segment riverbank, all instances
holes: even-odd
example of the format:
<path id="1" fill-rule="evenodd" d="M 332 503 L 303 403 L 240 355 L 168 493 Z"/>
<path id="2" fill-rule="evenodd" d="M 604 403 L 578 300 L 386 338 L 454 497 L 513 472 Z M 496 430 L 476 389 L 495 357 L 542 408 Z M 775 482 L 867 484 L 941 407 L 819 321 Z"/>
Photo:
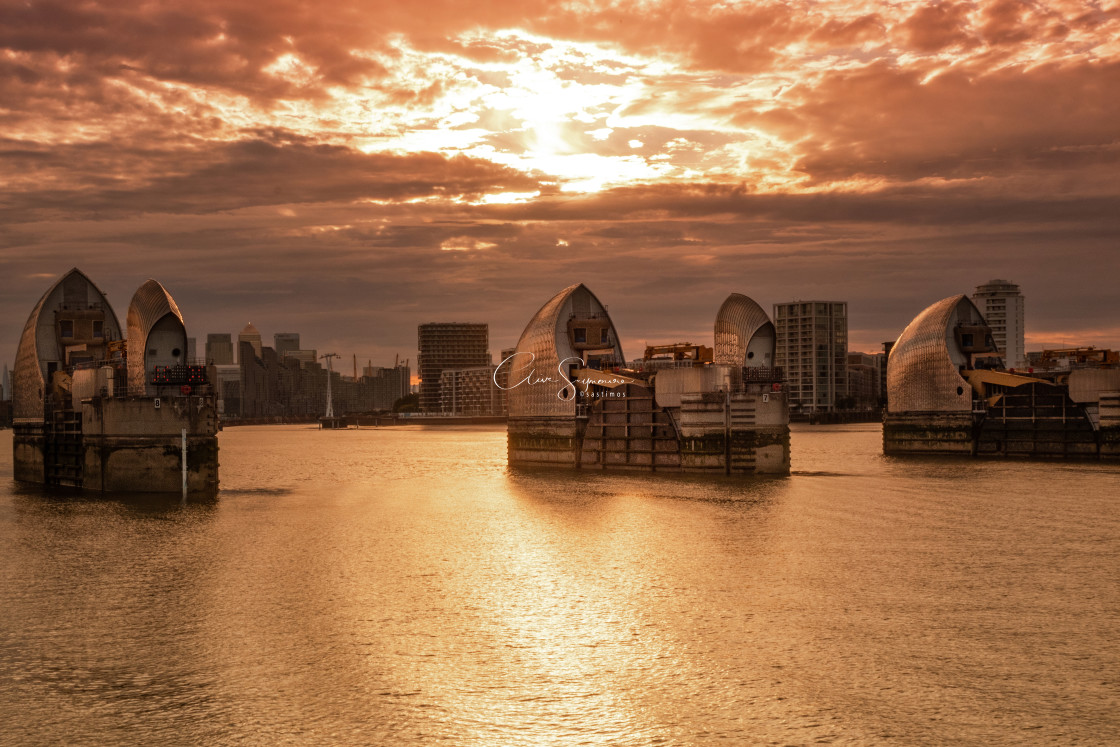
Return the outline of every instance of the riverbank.
<path id="1" fill-rule="evenodd" d="M 335 428 L 378 427 L 409 425 L 440 426 L 489 425 L 505 425 L 506 416 L 449 416 L 394 414 L 367 414 L 339 416 L 332 419 Z M 294 418 L 293 417 L 268 417 L 221 420 L 221 428 L 251 425 L 286 425 L 300 424 L 319 425 L 323 419 L 316 417 Z"/>

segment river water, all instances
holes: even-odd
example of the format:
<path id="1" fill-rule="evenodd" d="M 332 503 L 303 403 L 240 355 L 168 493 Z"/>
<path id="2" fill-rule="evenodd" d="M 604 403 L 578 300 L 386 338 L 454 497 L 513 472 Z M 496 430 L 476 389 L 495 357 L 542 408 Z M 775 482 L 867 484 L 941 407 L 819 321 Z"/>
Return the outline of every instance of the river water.
<path id="1" fill-rule="evenodd" d="M 404 428 L 320 431 L 305 426 L 235 427 L 220 434 L 222 490 L 215 501 L 47 495 L 11 482 L 11 431 L 0 432 L 0 742 L 7 744 L 369 744 L 386 745 L 1117 744 L 1120 725 L 1120 466 L 1089 463 L 1037 463 L 882 457 L 879 426 L 794 427 L 792 476 L 780 479 L 704 478 L 508 470 L 503 429 Z"/>

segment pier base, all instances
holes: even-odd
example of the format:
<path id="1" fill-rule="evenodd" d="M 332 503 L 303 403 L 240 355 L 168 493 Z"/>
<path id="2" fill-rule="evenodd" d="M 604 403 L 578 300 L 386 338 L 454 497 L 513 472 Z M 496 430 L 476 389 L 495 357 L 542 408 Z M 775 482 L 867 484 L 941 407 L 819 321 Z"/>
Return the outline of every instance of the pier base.
<path id="1" fill-rule="evenodd" d="M 156 492 L 177 493 L 182 491 L 182 431 L 187 430 L 187 492 L 214 492 L 218 486 L 217 415 L 213 400 L 209 397 L 141 398 L 118 399 L 97 397 L 82 402 L 78 409 L 57 411 L 43 423 L 17 423 L 14 444 L 14 476 L 17 481 L 106 492 Z"/>
<path id="2" fill-rule="evenodd" d="M 544 418 L 510 418 L 508 422 L 508 464 L 515 466 L 562 466 L 580 469 L 727 474 L 790 474 L 790 434 L 785 393 L 762 385 L 729 395 L 725 391 L 683 396 L 680 408 L 657 407 L 651 389 L 638 385 L 625 385 L 615 390 L 620 396 L 601 399 L 586 409 L 586 417 Z"/>

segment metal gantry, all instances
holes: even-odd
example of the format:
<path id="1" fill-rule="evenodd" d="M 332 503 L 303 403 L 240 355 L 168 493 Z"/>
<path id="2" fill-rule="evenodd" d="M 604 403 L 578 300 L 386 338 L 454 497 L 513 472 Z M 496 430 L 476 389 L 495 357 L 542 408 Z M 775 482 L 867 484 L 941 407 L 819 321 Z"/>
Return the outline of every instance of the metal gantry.
<path id="1" fill-rule="evenodd" d="M 333 369 L 331 360 L 340 356 L 335 353 L 329 353 L 320 356 L 320 359 L 326 359 L 328 367 L 327 398 L 327 404 L 325 418 L 334 418 L 331 384 Z"/>

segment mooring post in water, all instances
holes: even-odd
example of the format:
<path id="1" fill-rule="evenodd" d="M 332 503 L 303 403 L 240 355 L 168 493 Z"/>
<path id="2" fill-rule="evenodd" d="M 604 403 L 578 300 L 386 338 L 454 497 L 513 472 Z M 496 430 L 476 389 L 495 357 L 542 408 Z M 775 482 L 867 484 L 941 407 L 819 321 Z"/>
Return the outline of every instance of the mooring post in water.
<path id="1" fill-rule="evenodd" d="M 182 479 L 182 493 L 184 497 L 187 495 L 187 431 L 184 427 L 181 432 L 181 457 Z"/>

